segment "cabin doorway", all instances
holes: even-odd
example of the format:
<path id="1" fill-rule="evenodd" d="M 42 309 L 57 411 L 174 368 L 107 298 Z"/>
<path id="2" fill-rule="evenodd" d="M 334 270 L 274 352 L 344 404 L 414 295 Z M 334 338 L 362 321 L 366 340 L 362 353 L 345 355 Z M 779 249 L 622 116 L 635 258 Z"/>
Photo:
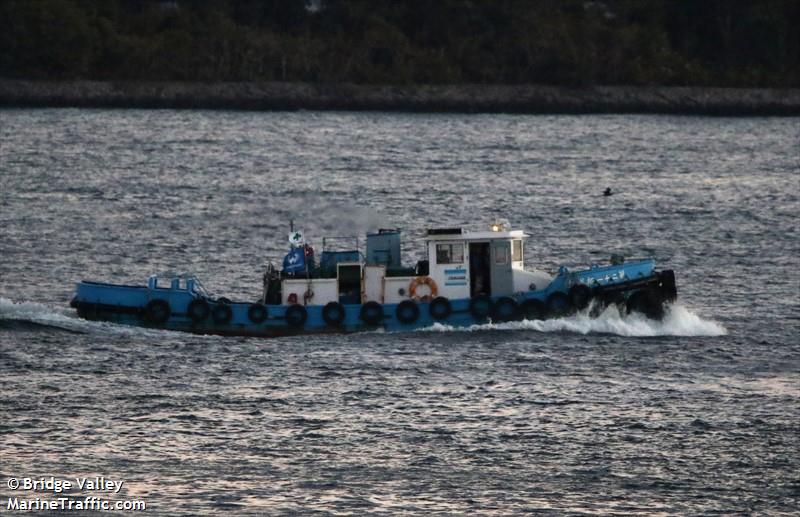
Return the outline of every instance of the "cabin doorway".
<path id="1" fill-rule="evenodd" d="M 339 303 L 343 304 L 357 304 L 361 303 L 361 266 L 358 264 L 350 264 L 346 265 L 338 264 L 338 293 Z"/>
<path id="2" fill-rule="evenodd" d="M 469 250 L 470 272 L 470 296 L 473 297 L 484 295 L 488 297 L 491 293 L 491 276 L 490 247 L 489 243 L 469 243 Z"/>

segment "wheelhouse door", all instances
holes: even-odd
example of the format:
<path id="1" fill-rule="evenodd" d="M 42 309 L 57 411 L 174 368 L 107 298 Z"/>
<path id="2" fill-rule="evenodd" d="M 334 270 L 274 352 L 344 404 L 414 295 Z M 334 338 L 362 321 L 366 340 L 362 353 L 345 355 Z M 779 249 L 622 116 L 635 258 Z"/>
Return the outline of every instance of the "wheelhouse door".
<path id="1" fill-rule="evenodd" d="M 470 296 L 473 297 L 484 295 L 488 296 L 491 295 L 491 265 L 490 267 L 491 256 L 488 242 L 469 243 L 470 285 Z"/>
<path id="2" fill-rule="evenodd" d="M 491 251 L 491 292 L 492 296 L 501 296 L 513 294 L 513 279 L 511 255 L 511 242 L 507 240 L 493 240 L 490 245 Z"/>
<path id="3" fill-rule="evenodd" d="M 361 303 L 361 264 L 338 264 L 337 270 L 339 303 L 344 304 L 357 304 Z"/>

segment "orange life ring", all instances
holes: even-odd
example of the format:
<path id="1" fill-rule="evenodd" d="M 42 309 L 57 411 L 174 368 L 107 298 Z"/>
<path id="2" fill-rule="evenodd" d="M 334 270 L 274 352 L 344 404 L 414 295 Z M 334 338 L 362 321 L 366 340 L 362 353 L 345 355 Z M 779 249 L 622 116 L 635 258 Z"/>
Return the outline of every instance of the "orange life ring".
<path id="1" fill-rule="evenodd" d="M 438 287 L 434 280 L 428 276 L 423 277 L 416 277 L 410 282 L 409 289 L 409 297 L 417 301 L 428 301 L 434 298 L 438 295 Z M 421 296 L 417 296 L 416 291 L 420 285 L 427 285 L 431 293 L 429 295 Z"/>

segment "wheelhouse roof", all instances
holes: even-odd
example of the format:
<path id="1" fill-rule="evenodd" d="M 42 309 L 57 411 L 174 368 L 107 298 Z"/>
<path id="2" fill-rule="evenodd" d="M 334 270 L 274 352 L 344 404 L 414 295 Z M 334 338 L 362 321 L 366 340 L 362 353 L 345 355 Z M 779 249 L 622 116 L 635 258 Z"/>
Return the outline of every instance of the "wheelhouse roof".
<path id="1" fill-rule="evenodd" d="M 426 235 L 425 241 L 468 241 L 491 240 L 504 240 L 525 238 L 530 237 L 521 230 L 513 230 L 511 231 L 489 231 L 467 232 L 456 234 Z"/>

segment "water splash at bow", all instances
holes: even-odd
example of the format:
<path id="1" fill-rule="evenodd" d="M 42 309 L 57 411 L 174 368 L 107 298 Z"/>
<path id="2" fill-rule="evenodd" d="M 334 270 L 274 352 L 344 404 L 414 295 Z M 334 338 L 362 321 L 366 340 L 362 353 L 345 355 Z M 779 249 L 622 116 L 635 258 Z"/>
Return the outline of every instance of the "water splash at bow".
<path id="1" fill-rule="evenodd" d="M 622 336 L 641 337 L 668 336 L 719 336 L 727 334 L 727 330 L 719 323 L 702 318 L 682 305 L 669 306 L 662 321 L 649 319 L 638 313 L 624 315 L 614 306 L 609 307 L 597 317 L 589 317 L 589 309 L 569 317 L 546 320 L 539 320 L 502 323 L 490 323 L 472 326 L 460 329 L 438 323 L 423 330 L 444 332 L 449 331 L 510 330 L 534 330 L 542 332 L 555 332 L 564 331 L 585 334 L 613 334 Z"/>

